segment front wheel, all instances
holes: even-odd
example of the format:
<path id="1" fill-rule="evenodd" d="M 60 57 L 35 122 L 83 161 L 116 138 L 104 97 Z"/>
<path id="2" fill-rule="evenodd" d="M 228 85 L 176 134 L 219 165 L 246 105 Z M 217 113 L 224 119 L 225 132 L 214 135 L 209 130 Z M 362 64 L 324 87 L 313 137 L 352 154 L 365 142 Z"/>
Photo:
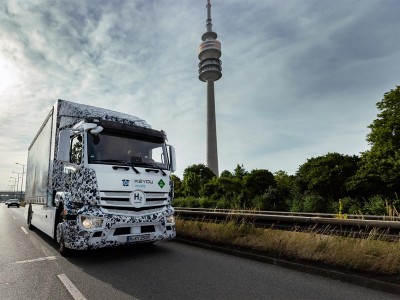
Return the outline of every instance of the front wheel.
<path id="1" fill-rule="evenodd" d="M 61 227 L 63 227 L 61 225 L 64 221 L 64 214 L 62 210 L 58 217 L 58 220 L 56 228 L 56 239 L 59 245 L 59 249 L 58 250 L 60 254 L 64 257 L 68 256 L 70 255 L 72 250 L 66 247 L 65 244 L 64 233 Z"/>
<path id="2" fill-rule="evenodd" d="M 72 250 L 66 247 L 65 244 L 63 235 L 61 235 L 59 243 L 59 248 L 58 250 L 60 254 L 64 257 L 70 256 Z"/>

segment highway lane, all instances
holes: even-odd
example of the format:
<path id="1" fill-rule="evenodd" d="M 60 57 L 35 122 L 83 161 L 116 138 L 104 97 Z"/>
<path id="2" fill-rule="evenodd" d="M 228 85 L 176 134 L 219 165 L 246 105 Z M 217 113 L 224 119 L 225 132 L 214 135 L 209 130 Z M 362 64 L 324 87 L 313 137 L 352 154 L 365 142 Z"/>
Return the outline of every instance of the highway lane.
<path id="1" fill-rule="evenodd" d="M 23 214 L 24 208 L 8 208 L 0 203 L 0 299 L 74 299 L 61 279 L 66 277 L 73 284 L 72 292 L 77 299 L 127 299 L 342 299 L 399 299 L 400 296 L 369 289 L 322 277 L 283 268 L 173 242 L 156 243 L 152 246 L 138 246 L 104 249 L 79 253 L 73 257 L 65 258 L 59 255 L 54 241 L 38 231 L 28 231 Z M 27 229 L 27 234 L 20 227 Z"/>

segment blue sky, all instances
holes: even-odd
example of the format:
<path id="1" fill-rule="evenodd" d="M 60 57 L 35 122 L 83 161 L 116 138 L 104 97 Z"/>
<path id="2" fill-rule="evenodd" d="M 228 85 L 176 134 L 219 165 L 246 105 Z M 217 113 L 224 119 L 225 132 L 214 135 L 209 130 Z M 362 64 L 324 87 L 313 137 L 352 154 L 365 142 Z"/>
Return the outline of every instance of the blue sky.
<path id="1" fill-rule="evenodd" d="M 267 169 L 273 172 L 280 170 L 293 174 L 309 158 L 333 152 L 352 155 L 369 149 L 365 137 L 369 131 L 367 127 L 377 115 L 376 103 L 382 99 L 384 94 L 399 85 L 400 37 L 400 2 L 396 0 L 335 0 L 270 0 L 230 1 L 212 0 L 213 28 L 222 44 L 223 77 L 215 84 L 219 169 L 232 171 L 237 164 L 242 164 L 246 170 Z M 184 168 L 192 164 L 206 162 L 206 84 L 197 79 L 197 48 L 205 31 L 206 0 L 159 1 L 155 0 L 97 0 L 85 1 L 5 0 L 0 3 L 0 190 L 7 189 L 10 178 L 23 169 L 14 162 L 26 164 L 27 148 L 57 98 L 111 109 L 142 117 L 156 129 L 167 131 L 169 142 L 177 148 L 178 162 L 177 174 L 181 179 Z"/>

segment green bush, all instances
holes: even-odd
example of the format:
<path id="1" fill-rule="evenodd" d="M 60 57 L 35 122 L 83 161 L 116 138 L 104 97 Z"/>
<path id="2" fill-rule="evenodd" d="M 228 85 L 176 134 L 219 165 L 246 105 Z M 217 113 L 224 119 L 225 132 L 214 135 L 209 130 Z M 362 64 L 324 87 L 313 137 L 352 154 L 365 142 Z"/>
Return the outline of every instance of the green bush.
<path id="1" fill-rule="evenodd" d="M 316 213 L 323 213 L 327 212 L 328 204 L 326 200 L 320 196 L 316 194 L 312 193 L 308 194 L 307 194 L 302 197 L 303 205 L 303 212 Z"/>
<path id="2" fill-rule="evenodd" d="M 343 208 L 342 213 L 347 214 L 353 214 L 357 215 L 362 214 L 362 210 L 360 202 L 356 199 L 349 197 L 345 197 L 341 199 L 342 205 Z"/>
<path id="3" fill-rule="evenodd" d="M 183 198 L 175 198 L 172 204 L 173 206 L 178 207 L 185 207 L 196 208 L 201 207 L 199 202 L 198 199 L 198 198 L 191 196 Z"/>
<path id="4" fill-rule="evenodd" d="M 363 213 L 369 215 L 384 215 L 386 214 L 386 210 L 385 201 L 382 196 L 377 195 L 368 199 L 368 201 L 364 204 Z"/>
<path id="5" fill-rule="evenodd" d="M 303 203 L 301 198 L 295 197 L 296 198 L 288 199 L 287 202 L 289 203 L 287 203 L 290 212 L 302 212 L 303 210 Z"/>
<path id="6" fill-rule="evenodd" d="M 216 204 L 216 202 L 206 197 L 202 197 L 198 199 L 199 206 L 203 208 L 215 208 Z"/>

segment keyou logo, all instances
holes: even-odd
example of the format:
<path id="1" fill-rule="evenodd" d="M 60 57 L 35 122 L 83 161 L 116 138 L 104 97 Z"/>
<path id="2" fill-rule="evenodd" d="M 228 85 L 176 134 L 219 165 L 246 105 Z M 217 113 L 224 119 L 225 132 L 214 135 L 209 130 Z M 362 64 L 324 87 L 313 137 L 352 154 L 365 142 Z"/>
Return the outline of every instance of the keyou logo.
<path id="1" fill-rule="evenodd" d="M 122 185 L 125 186 L 129 186 L 129 181 L 131 180 L 123 179 L 122 180 Z"/>

